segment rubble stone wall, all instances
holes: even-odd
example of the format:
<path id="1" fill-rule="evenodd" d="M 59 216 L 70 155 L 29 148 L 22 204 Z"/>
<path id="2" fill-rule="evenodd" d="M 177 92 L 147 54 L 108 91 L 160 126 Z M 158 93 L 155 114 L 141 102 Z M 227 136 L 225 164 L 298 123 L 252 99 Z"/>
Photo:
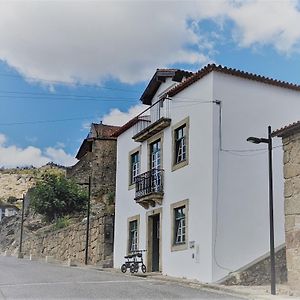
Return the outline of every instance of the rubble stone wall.
<path id="1" fill-rule="evenodd" d="M 80 263 L 84 263 L 85 257 L 86 229 L 86 222 L 81 222 L 56 231 L 46 232 L 41 231 L 34 234 L 28 234 L 23 243 L 23 254 L 35 257 L 40 257 L 51 256 L 55 259 L 63 261 L 71 260 Z M 105 267 L 112 267 L 113 249 L 113 215 L 101 215 L 103 216 L 92 217 L 90 221 L 89 255 L 88 264 L 96 264 Z"/>
<path id="2" fill-rule="evenodd" d="M 88 183 L 88 178 L 91 171 L 91 161 L 92 153 L 88 153 L 78 161 L 74 166 L 67 168 L 66 172 L 66 176 L 69 178 L 73 178 L 76 183 L 83 184 Z"/>
<path id="3" fill-rule="evenodd" d="M 284 174 L 285 182 L 284 186 L 285 208 L 285 222 L 286 244 L 287 267 L 288 271 L 288 283 L 294 290 L 300 291 L 300 133 L 296 133 L 283 139 L 283 145 L 284 155 L 283 159 L 284 167 Z"/>
<path id="4" fill-rule="evenodd" d="M 116 173 L 116 148 L 117 146 L 116 139 L 112 138 L 108 138 L 106 139 L 97 139 L 93 141 L 92 152 L 88 152 L 76 165 L 67 169 L 67 177 L 73 179 L 80 184 L 88 182 L 88 177 L 91 176 L 91 200 L 94 207 L 97 204 L 113 204 L 114 200 Z"/>
<path id="5" fill-rule="evenodd" d="M 226 285 L 244 285 L 248 286 L 253 285 L 266 285 L 270 283 L 270 256 L 267 256 L 252 264 L 242 269 L 229 275 L 222 283 Z M 287 283 L 286 253 L 286 248 L 284 247 L 277 250 L 275 254 L 276 276 L 276 283 Z"/>

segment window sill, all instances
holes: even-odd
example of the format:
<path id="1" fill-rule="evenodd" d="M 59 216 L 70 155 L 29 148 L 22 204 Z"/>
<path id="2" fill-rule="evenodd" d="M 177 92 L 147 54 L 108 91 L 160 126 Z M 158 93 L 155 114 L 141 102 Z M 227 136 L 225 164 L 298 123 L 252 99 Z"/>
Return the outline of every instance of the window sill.
<path id="1" fill-rule="evenodd" d="M 184 161 L 179 162 L 181 163 L 173 164 L 172 167 L 172 172 L 184 167 L 188 165 L 188 160 L 184 160 Z"/>
<path id="2" fill-rule="evenodd" d="M 131 190 L 135 188 L 135 184 L 131 184 L 128 186 L 128 190 Z"/>
<path id="3" fill-rule="evenodd" d="M 173 245 L 171 246 L 171 250 L 172 252 L 176 251 L 180 251 L 188 249 L 188 244 L 186 243 L 182 244 Z"/>

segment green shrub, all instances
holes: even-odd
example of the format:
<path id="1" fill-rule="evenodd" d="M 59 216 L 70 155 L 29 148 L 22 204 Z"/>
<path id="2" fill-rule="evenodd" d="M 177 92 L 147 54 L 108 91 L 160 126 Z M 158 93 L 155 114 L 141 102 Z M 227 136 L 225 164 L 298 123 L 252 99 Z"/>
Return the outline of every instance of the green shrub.
<path id="1" fill-rule="evenodd" d="M 71 223 L 71 221 L 69 217 L 67 216 L 63 216 L 65 217 L 61 217 L 57 219 L 54 225 L 54 229 L 56 230 L 64 228 L 70 225 Z"/>
<path id="2" fill-rule="evenodd" d="M 64 175 L 60 174 L 53 174 L 49 173 L 44 175 L 37 183 L 35 187 L 30 192 L 30 205 L 34 212 L 38 213 L 44 216 L 47 221 L 51 221 L 58 218 L 74 213 L 79 212 L 85 209 L 88 197 L 86 190 L 83 189 L 77 185 L 74 181 L 67 179 Z"/>

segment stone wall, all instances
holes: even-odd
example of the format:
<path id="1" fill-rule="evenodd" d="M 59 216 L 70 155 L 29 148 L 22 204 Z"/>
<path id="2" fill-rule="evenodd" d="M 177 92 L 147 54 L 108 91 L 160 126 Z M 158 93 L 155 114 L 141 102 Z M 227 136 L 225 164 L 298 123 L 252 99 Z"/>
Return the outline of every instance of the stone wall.
<path id="1" fill-rule="evenodd" d="M 99 140 L 95 140 L 93 144 L 92 169 L 92 186 L 91 193 L 92 197 L 97 203 L 101 202 L 109 204 L 113 204 L 114 203 L 109 203 L 110 201 L 114 202 L 114 197 L 116 177 L 116 159 L 117 143 L 115 139 L 103 139 Z"/>
<path id="2" fill-rule="evenodd" d="M 270 284 L 270 256 L 266 256 L 244 268 L 240 270 L 229 275 L 222 283 L 226 285 L 247 285 L 245 286 L 254 285 L 265 285 Z M 276 275 L 276 283 L 287 283 L 286 253 L 286 248 L 284 247 L 276 251 L 275 255 Z"/>
<path id="3" fill-rule="evenodd" d="M 286 243 L 287 250 L 286 251 L 287 258 L 288 280 L 289 283 L 292 288 L 300 292 L 300 133 L 295 133 L 283 139 L 283 143 L 284 155 L 283 159 L 284 167 L 284 174 L 285 182 L 284 186 L 285 208 L 285 221 Z"/>
<path id="4" fill-rule="evenodd" d="M 40 257 L 51 256 L 57 260 L 66 261 L 69 259 L 79 263 L 84 263 L 85 257 L 86 229 L 86 222 L 81 222 L 56 231 L 46 232 L 42 230 L 35 233 L 27 234 L 23 244 L 23 254 L 28 255 L 33 255 L 33 257 Z M 105 267 L 112 267 L 113 249 L 113 215 L 102 214 L 102 216 L 92 217 L 90 221 L 89 257 L 88 260 L 89 264 L 96 264 Z"/>
<path id="5" fill-rule="evenodd" d="M 77 164 L 72 167 L 67 169 L 67 177 L 73 179 L 80 184 L 88 182 L 88 177 L 91 176 L 91 196 L 92 210 L 96 213 L 106 207 L 114 204 L 114 198 L 116 174 L 116 148 L 117 144 L 115 138 L 100 138 L 94 140 L 92 146 L 92 152 L 87 152 L 80 160 Z"/>

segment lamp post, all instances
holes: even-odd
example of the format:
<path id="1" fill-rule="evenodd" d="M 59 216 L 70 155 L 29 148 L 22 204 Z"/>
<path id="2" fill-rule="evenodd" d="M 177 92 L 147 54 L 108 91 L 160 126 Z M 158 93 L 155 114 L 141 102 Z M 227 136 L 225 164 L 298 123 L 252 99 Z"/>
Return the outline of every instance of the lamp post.
<path id="1" fill-rule="evenodd" d="M 88 186 L 88 196 L 87 211 L 86 232 L 85 249 L 85 265 L 89 264 L 88 263 L 88 259 L 89 241 L 89 233 L 90 225 L 89 227 L 90 221 L 90 207 L 91 189 L 91 176 L 89 176 L 88 181 L 88 183 L 77 183 L 78 185 L 87 186 Z"/>
<path id="2" fill-rule="evenodd" d="M 273 204 L 273 182 L 272 159 L 272 143 L 271 130 L 271 126 L 268 126 L 268 138 L 263 138 L 251 137 L 247 138 L 247 141 L 257 144 L 264 143 L 268 144 L 268 150 L 269 172 L 269 213 L 270 235 L 270 255 L 271 275 L 271 293 L 272 295 L 276 295 L 276 288 L 275 265 L 275 260 L 274 237 L 274 227 Z"/>
<path id="3" fill-rule="evenodd" d="M 22 248 L 23 236 L 23 232 L 24 218 L 25 202 L 25 197 L 23 194 L 22 205 L 22 211 L 21 218 L 20 233 L 19 250 L 18 254 L 18 258 L 23 258 Z"/>
<path id="4" fill-rule="evenodd" d="M 86 237 L 85 254 L 85 265 L 89 264 L 88 263 L 88 258 L 89 240 L 89 234 L 90 212 L 90 206 L 91 188 L 91 176 L 89 176 L 88 189 L 89 187 L 88 193 L 88 197 L 87 214 L 87 220 L 86 233 Z"/>

